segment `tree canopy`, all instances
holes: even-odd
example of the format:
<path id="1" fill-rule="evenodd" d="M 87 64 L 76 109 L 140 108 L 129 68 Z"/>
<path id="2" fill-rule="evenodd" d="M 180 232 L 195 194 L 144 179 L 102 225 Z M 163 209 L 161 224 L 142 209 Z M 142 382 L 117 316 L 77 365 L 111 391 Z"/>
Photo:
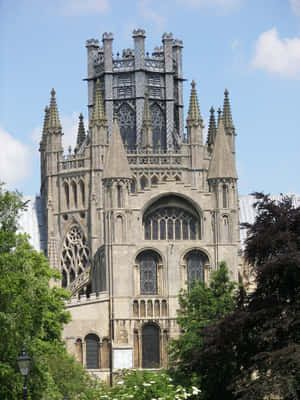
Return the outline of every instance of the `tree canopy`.
<path id="1" fill-rule="evenodd" d="M 28 385 L 31 399 L 62 399 L 64 395 L 75 398 L 75 394 L 81 392 L 86 382 L 85 372 L 67 353 L 61 338 L 63 326 L 71 318 L 65 308 L 64 300 L 69 296 L 65 290 L 58 288 L 50 288 L 49 283 L 51 279 L 60 278 L 59 272 L 49 268 L 47 259 L 42 253 L 38 253 L 30 246 L 27 235 L 17 234 L 19 213 L 27 207 L 18 192 L 9 192 L 0 183 L 0 327 L 0 398 L 7 400 L 19 398 L 22 389 L 23 381 L 18 370 L 16 361 L 23 344 L 33 360 Z"/>
<path id="2" fill-rule="evenodd" d="M 175 340 L 171 340 L 169 345 L 170 373 L 174 376 L 175 380 L 185 385 L 195 384 L 200 386 L 202 378 L 193 367 L 194 354 L 202 349 L 204 345 L 204 338 L 203 329 L 207 326 L 217 321 L 225 315 L 233 310 L 235 306 L 235 292 L 236 284 L 230 281 L 226 264 L 222 262 L 218 270 L 212 272 L 209 286 L 204 281 L 194 281 L 188 290 L 182 290 L 179 295 L 179 306 L 177 322 L 181 330 L 181 335 Z"/>
<path id="3" fill-rule="evenodd" d="M 294 207 L 291 197 L 283 197 L 281 201 L 271 200 L 269 196 L 255 192 L 257 217 L 253 224 L 243 224 L 248 230 L 245 252 L 245 259 L 252 266 L 256 287 L 250 292 L 239 296 L 236 309 L 220 321 L 204 329 L 204 346 L 196 352 L 190 368 L 203 377 L 203 390 L 206 399 L 240 399 L 244 400 L 277 398 L 289 400 L 299 398 L 300 394 L 300 230 L 300 207 Z"/>

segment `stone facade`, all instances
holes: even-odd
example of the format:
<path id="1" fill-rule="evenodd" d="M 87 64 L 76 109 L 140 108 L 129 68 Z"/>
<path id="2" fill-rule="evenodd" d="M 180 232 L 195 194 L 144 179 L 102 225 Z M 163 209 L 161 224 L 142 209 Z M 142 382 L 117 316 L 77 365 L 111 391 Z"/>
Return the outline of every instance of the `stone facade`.
<path id="1" fill-rule="evenodd" d="M 221 261 L 226 261 L 230 271 L 231 279 L 238 280 L 241 263 L 239 252 L 240 248 L 237 179 L 235 164 L 235 135 L 227 89 L 223 108 L 216 123 L 212 108 L 207 141 L 203 143 L 203 126 L 194 81 L 192 85 L 186 135 L 183 128 L 182 76 L 181 41 L 174 40 L 171 34 L 164 34 L 161 47 L 155 48 L 151 56 L 145 52 L 145 31 L 136 29 L 133 33 L 134 49 L 127 49 L 113 57 L 112 52 L 113 34 L 103 33 L 103 46 L 93 39 L 87 41 L 88 63 L 88 78 L 89 131 L 85 132 L 82 114 L 80 117 L 76 148 L 64 157 L 61 139 L 63 134 L 59 119 L 54 90 L 52 90 L 50 106 L 45 109 L 45 120 L 40 148 L 41 158 L 41 199 L 45 213 L 47 233 L 47 255 L 52 267 L 62 271 L 62 286 L 72 291 L 72 297 L 67 306 L 72 315 L 72 321 L 65 327 L 64 338 L 71 353 L 75 354 L 79 362 L 104 379 L 108 379 L 118 368 L 158 368 L 167 364 L 166 346 L 169 339 L 180 334 L 176 321 L 179 290 L 194 278 L 209 281 L 211 271 L 217 268 Z"/>

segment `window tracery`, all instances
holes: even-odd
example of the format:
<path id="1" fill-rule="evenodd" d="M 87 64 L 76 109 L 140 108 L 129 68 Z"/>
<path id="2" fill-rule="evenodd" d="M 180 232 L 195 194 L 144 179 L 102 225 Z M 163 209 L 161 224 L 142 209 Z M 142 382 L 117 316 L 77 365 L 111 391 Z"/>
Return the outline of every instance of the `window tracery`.
<path id="1" fill-rule="evenodd" d="M 164 150 L 166 146 L 164 132 L 165 134 L 165 116 L 162 110 L 157 103 L 154 103 L 150 108 L 151 115 L 152 121 L 153 143 L 154 148 L 156 148 L 160 147 Z"/>
<path id="2" fill-rule="evenodd" d="M 117 113 L 118 117 L 118 123 L 120 128 L 120 132 L 123 140 L 123 143 L 127 143 L 127 145 L 130 149 L 134 149 L 136 145 L 136 133 L 135 124 L 136 126 L 135 118 L 135 114 L 133 110 L 127 103 L 123 103 L 120 107 Z"/>
<path id="3" fill-rule="evenodd" d="M 208 258 L 205 254 L 198 250 L 194 250 L 190 252 L 189 252 L 186 257 L 187 273 L 187 277 L 189 288 L 193 281 L 204 281 L 204 272 L 205 266 L 208 262 Z"/>
<path id="4" fill-rule="evenodd" d="M 157 294 L 158 290 L 157 279 L 158 273 L 157 269 L 158 265 L 158 258 L 156 254 L 152 251 L 147 251 L 140 254 L 139 259 L 138 258 L 140 269 L 140 294 L 144 295 L 145 294 Z"/>
<path id="5" fill-rule="evenodd" d="M 62 286 L 67 287 L 70 283 L 74 281 L 76 277 L 80 275 L 90 264 L 89 255 L 89 251 L 86 239 L 83 233 L 77 224 L 73 224 L 69 230 L 64 240 L 63 247 L 61 255 L 61 268 L 63 277 L 62 278 Z"/>
<path id="6" fill-rule="evenodd" d="M 145 240 L 167 240 L 195 240 L 200 239 L 200 225 L 196 217 L 186 210 L 174 206 L 172 207 L 164 207 L 157 210 L 147 216 L 144 223 L 144 234 Z"/>

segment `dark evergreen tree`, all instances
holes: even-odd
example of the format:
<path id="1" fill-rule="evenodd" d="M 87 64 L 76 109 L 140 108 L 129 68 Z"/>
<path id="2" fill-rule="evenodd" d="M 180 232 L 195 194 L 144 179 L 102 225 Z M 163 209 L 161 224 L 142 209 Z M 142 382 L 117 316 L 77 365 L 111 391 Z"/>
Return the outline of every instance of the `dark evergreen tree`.
<path id="1" fill-rule="evenodd" d="M 245 259 L 252 267 L 256 283 L 255 290 L 240 295 L 237 309 L 221 321 L 205 329 L 205 346 L 196 354 L 192 363 L 192 370 L 203 376 L 203 396 L 208 399 L 231 399 L 236 398 L 244 400 L 278 398 L 287 400 L 300 398 L 300 207 L 294 207 L 291 197 L 283 197 L 281 201 L 271 200 L 269 196 L 259 193 L 255 193 L 257 201 L 254 206 L 258 213 L 254 224 L 243 224 L 248 231 L 245 253 Z"/>

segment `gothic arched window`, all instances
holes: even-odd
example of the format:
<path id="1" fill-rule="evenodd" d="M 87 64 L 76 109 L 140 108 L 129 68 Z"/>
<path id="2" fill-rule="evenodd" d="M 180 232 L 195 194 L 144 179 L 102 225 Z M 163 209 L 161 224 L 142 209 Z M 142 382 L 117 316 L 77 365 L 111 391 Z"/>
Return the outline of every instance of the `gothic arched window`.
<path id="1" fill-rule="evenodd" d="M 77 199 L 77 186 L 75 182 L 73 180 L 71 184 L 72 189 L 73 201 L 73 207 L 77 208 L 78 204 Z"/>
<path id="2" fill-rule="evenodd" d="M 117 113 L 118 117 L 118 122 L 120 129 L 120 131 L 123 141 L 124 144 L 127 143 L 128 148 L 133 150 L 136 146 L 136 130 L 135 113 L 133 109 L 126 103 L 123 103 L 120 107 Z"/>
<path id="3" fill-rule="evenodd" d="M 86 239 L 83 233 L 78 224 L 72 225 L 67 233 L 63 243 L 63 247 L 61 255 L 61 268 L 63 276 L 62 281 L 62 286 L 65 287 L 69 286 L 71 282 L 73 282 L 77 276 L 81 274 L 90 264 L 89 255 L 89 251 Z"/>
<path id="4" fill-rule="evenodd" d="M 164 113 L 160 107 L 157 103 L 154 103 L 150 108 L 152 122 L 153 140 L 153 146 L 156 150 L 159 147 L 164 150 L 166 147 L 166 137 L 165 133 L 166 129 L 165 117 Z"/>
<path id="5" fill-rule="evenodd" d="M 88 334 L 85 339 L 86 345 L 86 368 L 89 369 L 98 369 L 99 367 L 99 338 L 97 335 L 93 334 Z"/>
<path id="6" fill-rule="evenodd" d="M 158 368 L 160 365 L 160 341 L 159 339 L 160 335 L 160 331 L 158 326 L 154 324 L 145 324 L 142 329 L 142 368 Z"/>
<path id="7" fill-rule="evenodd" d="M 187 277 L 188 285 L 190 286 L 193 282 L 194 281 L 204 281 L 204 273 L 205 267 L 208 263 L 208 259 L 206 255 L 200 251 L 198 250 L 194 250 L 190 252 L 189 252 L 186 257 Z"/>
<path id="8" fill-rule="evenodd" d="M 149 207 L 149 208 L 144 215 L 143 221 L 144 225 L 144 236 L 145 240 L 197 240 L 201 238 L 200 218 L 198 213 L 192 205 L 182 198 L 175 196 L 169 196 L 159 200 Z"/>
<path id="9" fill-rule="evenodd" d="M 65 183 L 63 185 L 64 189 L 65 205 L 68 210 L 70 205 L 69 196 L 69 186 L 67 182 L 63 182 Z"/>
<path id="10" fill-rule="evenodd" d="M 153 295 L 157 294 L 158 290 L 157 279 L 158 273 L 157 268 L 158 270 L 158 258 L 157 254 L 152 251 L 145 251 L 139 255 L 138 260 L 139 265 L 140 269 L 140 294 L 144 295 L 145 294 L 149 294 Z"/>
<path id="11" fill-rule="evenodd" d="M 228 208 L 228 186 L 224 184 L 222 188 L 223 206 L 223 208 Z"/>
<path id="12" fill-rule="evenodd" d="M 81 202 L 80 206 L 83 207 L 85 206 L 85 188 L 84 183 L 81 179 L 79 183 L 79 188 L 80 192 Z"/>

